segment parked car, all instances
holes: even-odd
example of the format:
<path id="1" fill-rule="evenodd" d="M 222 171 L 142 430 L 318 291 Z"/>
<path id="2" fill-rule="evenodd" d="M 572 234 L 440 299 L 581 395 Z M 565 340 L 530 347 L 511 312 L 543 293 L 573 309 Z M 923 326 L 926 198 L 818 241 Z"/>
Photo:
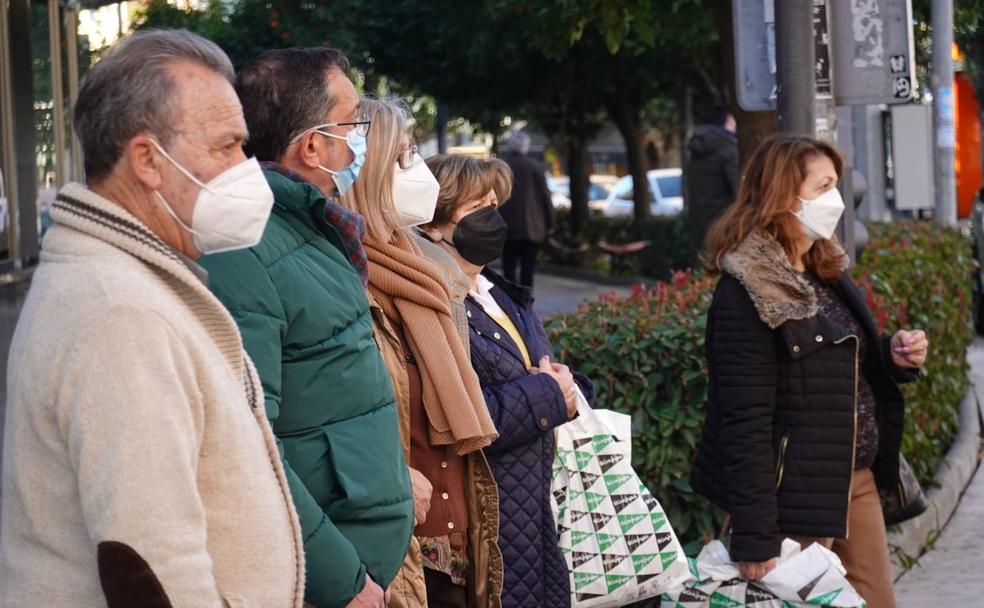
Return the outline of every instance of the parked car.
<path id="1" fill-rule="evenodd" d="M 548 173 L 546 177 L 554 208 L 569 209 L 571 204 L 570 199 L 570 176 L 554 176 Z M 589 180 L 588 196 L 589 206 L 598 201 L 605 201 L 619 178 L 609 175 L 590 175 Z"/>
<path id="2" fill-rule="evenodd" d="M 647 172 L 650 189 L 650 213 L 655 216 L 674 216 L 683 211 L 683 191 L 682 170 L 678 168 L 651 170 Z M 631 175 L 627 175 L 619 179 L 605 201 L 595 207 L 603 212 L 607 216 L 616 216 L 632 214 L 633 208 L 633 184 Z"/>

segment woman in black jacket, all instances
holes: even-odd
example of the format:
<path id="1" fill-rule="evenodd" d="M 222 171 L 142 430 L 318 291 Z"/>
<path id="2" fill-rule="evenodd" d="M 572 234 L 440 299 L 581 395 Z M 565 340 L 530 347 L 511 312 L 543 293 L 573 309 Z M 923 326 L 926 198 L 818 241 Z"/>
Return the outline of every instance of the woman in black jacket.
<path id="1" fill-rule="evenodd" d="M 764 142 L 752 156 L 735 202 L 713 228 L 708 239 L 708 267 L 721 275 L 708 316 L 706 347 L 711 381 L 704 430 L 692 476 L 692 487 L 732 515 L 731 553 L 745 578 L 756 581 L 774 567 L 785 535 L 803 543 L 820 542 L 840 555 L 850 580 L 872 608 L 895 607 L 879 489 L 897 488 L 904 402 L 896 383 L 914 379 L 925 359 L 929 344 L 923 331 L 900 331 L 890 338 L 879 335 L 863 299 L 846 272 L 847 258 L 833 235 L 844 206 L 836 188 L 843 165 L 839 153 L 831 145 L 803 136 L 782 135 Z"/>

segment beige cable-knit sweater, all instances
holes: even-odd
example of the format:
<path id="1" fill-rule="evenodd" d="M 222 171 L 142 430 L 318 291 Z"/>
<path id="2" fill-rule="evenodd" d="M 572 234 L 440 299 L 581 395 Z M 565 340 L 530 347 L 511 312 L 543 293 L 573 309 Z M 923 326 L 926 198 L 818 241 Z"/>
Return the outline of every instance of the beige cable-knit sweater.
<path id="1" fill-rule="evenodd" d="M 176 253 L 126 211 L 75 183 L 64 188 L 50 212 L 55 223 L 45 238 L 41 260 L 19 321 L 10 352 L 0 528 L 0 607 L 78 608 L 167 607 L 299 608 L 302 604 L 304 568 L 300 530 L 263 405 L 262 391 L 233 319 Z"/>

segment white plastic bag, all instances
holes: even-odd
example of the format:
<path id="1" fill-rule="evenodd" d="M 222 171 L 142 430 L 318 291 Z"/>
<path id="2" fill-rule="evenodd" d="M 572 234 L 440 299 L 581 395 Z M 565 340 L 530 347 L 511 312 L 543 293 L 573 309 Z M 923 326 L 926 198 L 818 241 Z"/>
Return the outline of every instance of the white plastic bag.
<path id="1" fill-rule="evenodd" d="M 740 578 L 737 566 L 730 558 L 727 549 L 721 541 L 714 541 L 705 546 L 696 560 L 691 561 L 691 580 L 662 595 L 662 605 L 674 608 L 701 608 L 716 607 L 741 608 L 792 608 L 821 606 L 832 608 L 865 608 L 865 602 L 847 580 L 845 571 L 838 557 L 833 552 L 818 544 L 813 544 L 803 551 L 797 542 L 787 539 L 783 543 L 777 566 L 758 582 L 749 582 Z"/>
<path id="2" fill-rule="evenodd" d="M 578 418 L 557 428 L 557 454 L 554 466 L 552 504 L 559 534 L 559 542 L 571 573 L 572 608 L 607 608 L 657 596 L 687 579 L 689 575 L 686 557 L 660 505 L 631 468 L 631 417 L 608 410 L 592 410 L 578 390 Z"/>

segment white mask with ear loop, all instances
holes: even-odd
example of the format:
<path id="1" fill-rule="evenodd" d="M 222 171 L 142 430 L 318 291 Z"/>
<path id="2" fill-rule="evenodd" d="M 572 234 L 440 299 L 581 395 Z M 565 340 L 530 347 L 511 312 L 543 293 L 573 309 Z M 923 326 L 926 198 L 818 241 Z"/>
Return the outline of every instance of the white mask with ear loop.
<path id="1" fill-rule="evenodd" d="M 418 154 L 414 154 L 412 164 L 409 168 L 403 169 L 397 164 L 394 174 L 392 196 L 401 227 L 410 227 L 428 223 L 433 219 L 440 190 L 440 185 L 424 161 Z"/>
<path id="2" fill-rule="evenodd" d="M 201 254 L 213 254 L 252 247 L 260 242 L 274 204 L 274 196 L 255 157 L 246 160 L 223 171 L 207 183 L 203 183 L 167 153 L 159 143 L 151 140 L 159 152 L 190 180 L 201 188 L 192 213 L 191 227 L 180 219 L 165 198 L 157 190 L 153 191 L 166 210 L 179 225 L 193 236 L 195 246 Z"/>
<path id="3" fill-rule="evenodd" d="M 839 190 L 835 187 L 812 199 L 805 199 L 798 197 L 801 202 L 801 210 L 793 213 L 805 227 L 807 236 L 813 241 L 823 240 L 832 238 L 845 207 Z"/>

